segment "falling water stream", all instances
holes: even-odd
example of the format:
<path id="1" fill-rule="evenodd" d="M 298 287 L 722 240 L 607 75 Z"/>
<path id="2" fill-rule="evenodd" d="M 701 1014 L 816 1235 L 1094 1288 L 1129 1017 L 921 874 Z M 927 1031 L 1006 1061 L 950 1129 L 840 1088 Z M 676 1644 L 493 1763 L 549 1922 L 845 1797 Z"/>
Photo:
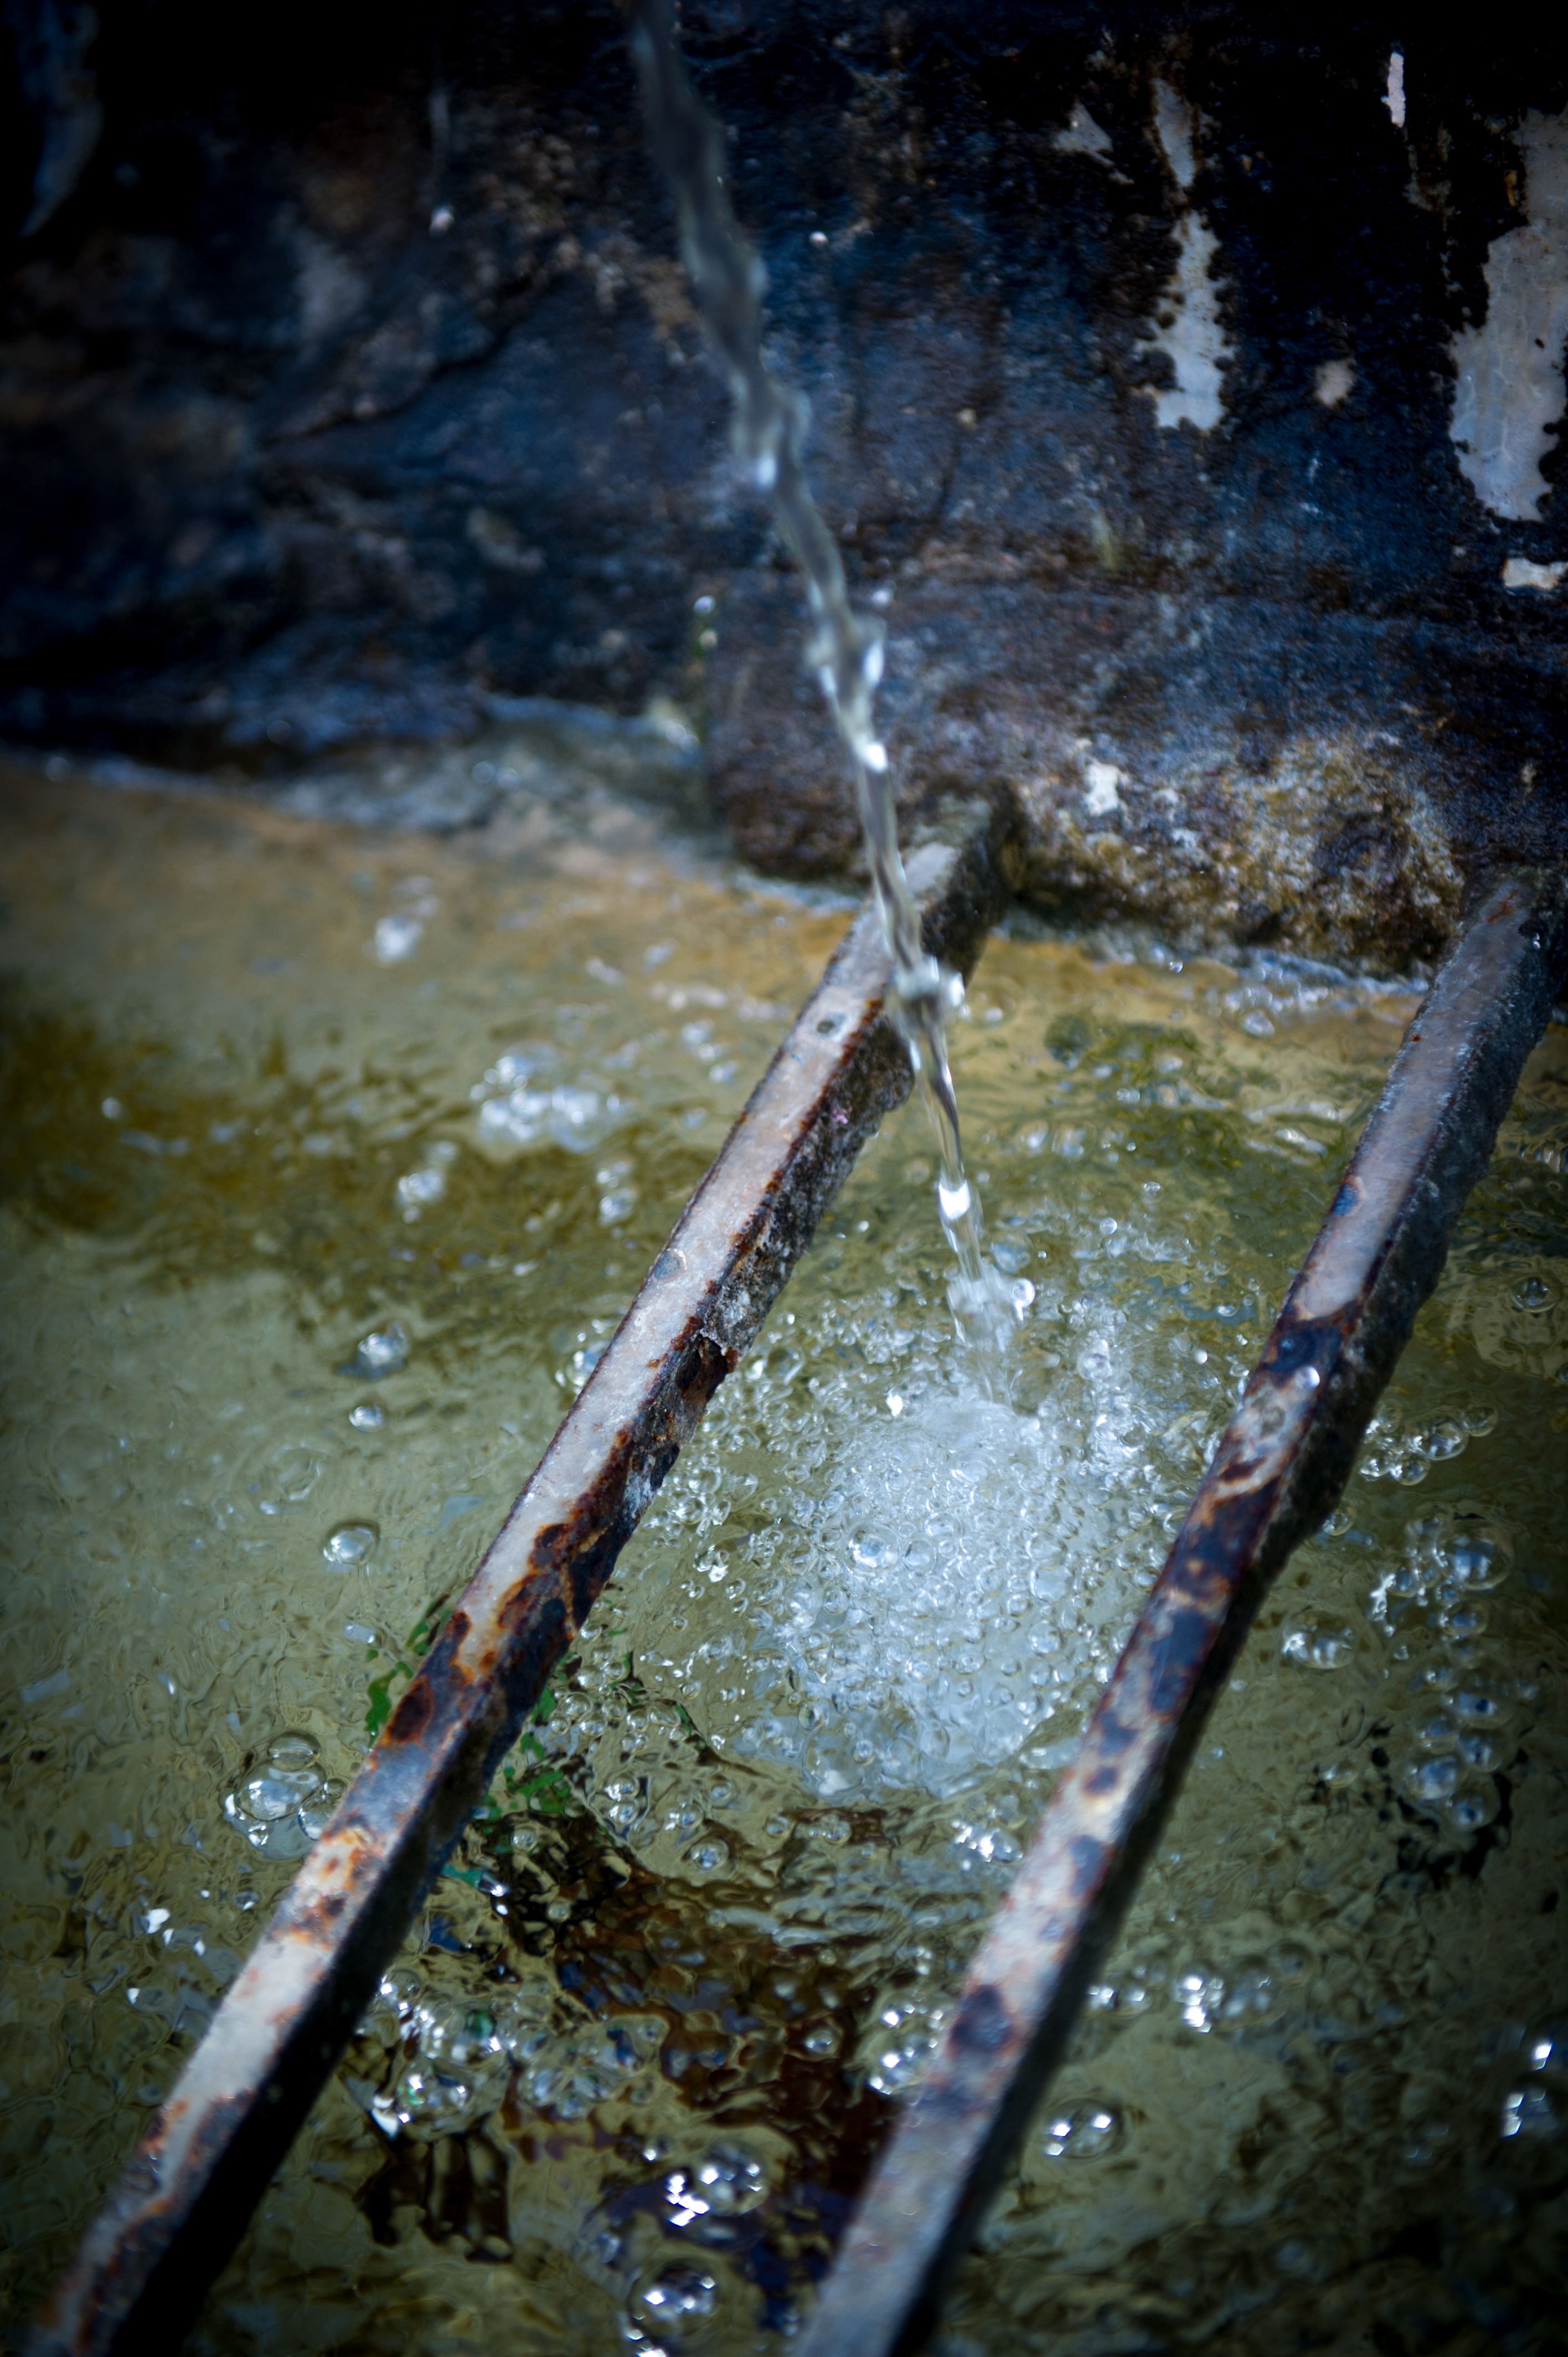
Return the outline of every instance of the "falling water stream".
<path id="1" fill-rule="evenodd" d="M 959 1262 L 948 1296 L 961 1330 L 972 1342 L 999 1347 L 1026 1300 L 1015 1297 L 983 1252 L 980 1208 L 965 1175 L 947 1039 L 948 1017 L 962 1003 L 962 981 L 927 953 L 899 852 L 892 778 L 886 748 L 876 735 L 872 703 L 884 664 L 884 631 L 878 619 L 853 611 L 839 551 L 809 490 L 803 466 L 807 405 L 768 371 L 763 350 L 764 265 L 736 221 L 726 188 L 724 127 L 693 94 L 673 34 L 668 0 L 636 0 L 632 33 L 654 151 L 674 197 L 682 253 L 706 329 L 733 395 L 735 449 L 759 490 L 771 496 L 779 530 L 802 569 L 815 627 L 808 652 L 848 754 L 873 888 L 893 964 L 888 1008 L 905 1041 L 939 1145 L 938 1201 L 942 1224 Z"/>

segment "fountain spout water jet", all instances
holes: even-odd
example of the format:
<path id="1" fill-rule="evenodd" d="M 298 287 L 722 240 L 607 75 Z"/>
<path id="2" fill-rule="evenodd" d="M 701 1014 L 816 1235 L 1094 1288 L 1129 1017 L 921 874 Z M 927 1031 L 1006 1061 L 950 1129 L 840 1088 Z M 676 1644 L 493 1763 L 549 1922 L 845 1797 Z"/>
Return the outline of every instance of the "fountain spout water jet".
<path id="1" fill-rule="evenodd" d="M 762 350 L 763 264 L 736 220 L 725 186 L 724 128 L 693 93 L 672 30 L 669 0 L 629 0 L 632 45 L 641 81 L 652 148 L 675 201 L 682 254 L 714 351 L 732 391 L 734 447 L 759 490 L 770 495 L 778 527 L 805 576 L 813 625 L 808 653 L 849 756 L 873 888 L 893 968 L 886 1011 L 907 1048 L 939 1146 L 938 1211 L 959 1264 L 948 1297 L 961 1333 L 972 1342 L 999 1350 L 1013 1327 L 1014 1296 L 983 1253 L 980 1208 L 964 1171 L 957 1103 L 947 1049 L 948 1017 L 962 1005 L 962 981 L 925 952 L 898 846 L 896 807 L 887 752 L 875 732 L 872 701 L 885 662 L 882 624 L 851 608 L 841 555 L 806 483 L 802 457 L 809 411 L 804 400 L 769 372 Z"/>

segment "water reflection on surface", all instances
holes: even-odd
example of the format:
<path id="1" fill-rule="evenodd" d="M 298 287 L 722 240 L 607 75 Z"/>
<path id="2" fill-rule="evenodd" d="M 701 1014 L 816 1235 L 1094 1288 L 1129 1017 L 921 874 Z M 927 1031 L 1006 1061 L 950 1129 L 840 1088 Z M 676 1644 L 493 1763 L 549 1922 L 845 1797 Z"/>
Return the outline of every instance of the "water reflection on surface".
<path id="1" fill-rule="evenodd" d="M 632 1546 L 207 2308 L 196 2343 L 211 2351 L 778 2346 L 1101 1684 L 1396 1045 L 1410 999 L 1308 975 L 1026 937 L 990 945 L 954 1060 L 996 1266 L 1034 1293 L 996 1397 L 954 1355 L 919 1114 L 890 1120 Z M 775 892 L 634 824 L 433 845 L 196 800 L 141 799 L 11 779 L 6 798 L 5 1219 L 7 1889 L 5 2283 L 16 2326 L 70 2247 L 575 1392 L 846 919 L 843 904 Z M 951 2309 L 950 2349 L 1175 2347 L 1544 2348 L 1563 2267 L 1562 1604 L 1564 1058 L 1561 1030 L 1543 1048 L 1336 1521 L 1290 1567 L 1259 1623 L 1131 1921 Z"/>

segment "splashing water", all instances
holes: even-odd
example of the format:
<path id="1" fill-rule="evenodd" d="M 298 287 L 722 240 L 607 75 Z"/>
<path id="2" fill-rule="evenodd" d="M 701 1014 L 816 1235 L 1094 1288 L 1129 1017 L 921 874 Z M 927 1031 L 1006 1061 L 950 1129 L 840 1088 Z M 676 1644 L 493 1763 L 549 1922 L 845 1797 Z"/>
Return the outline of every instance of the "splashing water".
<path id="1" fill-rule="evenodd" d="M 948 1297 L 961 1331 L 969 1340 L 999 1350 L 1014 1324 L 1014 1295 L 983 1254 L 980 1210 L 964 1171 L 957 1105 L 945 1041 L 948 1016 L 963 1002 L 962 980 L 927 953 L 900 855 L 887 753 L 874 728 L 873 698 L 884 664 L 882 624 L 851 609 L 841 556 L 807 486 L 801 457 L 808 418 L 807 404 L 769 372 L 762 352 L 763 265 L 735 219 L 725 183 L 725 135 L 717 119 L 694 97 L 672 34 L 667 0 L 633 0 L 633 38 L 654 152 L 675 200 L 682 253 L 707 331 L 733 395 L 735 447 L 760 490 L 771 495 L 778 526 L 805 575 L 814 629 L 808 651 L 848 753 L 874 889 L 893 966 L 887 1011 L 905 1043 L 940 1145 L 939 1211 L 959 1265 Z"/>

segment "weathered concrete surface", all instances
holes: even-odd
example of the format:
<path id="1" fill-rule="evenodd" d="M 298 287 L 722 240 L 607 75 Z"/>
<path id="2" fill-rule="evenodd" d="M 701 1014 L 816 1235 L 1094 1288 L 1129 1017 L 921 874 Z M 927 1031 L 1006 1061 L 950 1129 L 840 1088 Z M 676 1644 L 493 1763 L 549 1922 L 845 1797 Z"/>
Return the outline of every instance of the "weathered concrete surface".
<path id="1" fill-rule="evenodd" d="M 1436 952 L 1478 861 L 1568 852 L 1563 434 L 1505 516 L 1483 506 L 1454 441 L 1455 378 L 1518 253 L 1543 287 L 1556 266 L 1543 177 L 1568 95 L 1568 59 L 1551 28 L 1406 41 L 1399 124 L 1381 15 L 1190 6 L 688 0 L 682 34 L 705 91 L 733 127 L 736 205 L 767 257 L 779 361 L 814 403 L 814 480 L 863 591 L 885 601 L 890 637 L 884 712 L 907 811 L 982 790 L 1015 813 L 1019 888 L 1038 904 L 1145 918 L 1174 932 L 1398 963 Z M 0 421 L 10 457 L 0 525 L 0 734 L 274 778 L 381 738 L 446 747 L 489 724 L 499 697 L 545 694 L 629 712 L 668 695 L 707 731 L 710 788 L 743 850 L 765 866 L 823 875 L 854 859 L 848 794 L 800 651 L 799 596 L 726 457 L 724 419 L 642 147 L 619 19 L 609 5 L 231 13 L 126 0 L 84 50 L 75 11 L 59 122 L 37 65 L 12 108 L 11 219 L 27 216 L 47 148 L 55 210 L 15 251 L 0 307 Z M 81 147 L 84 70 L 102 132 L 68 194 L 59 158 Z"/>

